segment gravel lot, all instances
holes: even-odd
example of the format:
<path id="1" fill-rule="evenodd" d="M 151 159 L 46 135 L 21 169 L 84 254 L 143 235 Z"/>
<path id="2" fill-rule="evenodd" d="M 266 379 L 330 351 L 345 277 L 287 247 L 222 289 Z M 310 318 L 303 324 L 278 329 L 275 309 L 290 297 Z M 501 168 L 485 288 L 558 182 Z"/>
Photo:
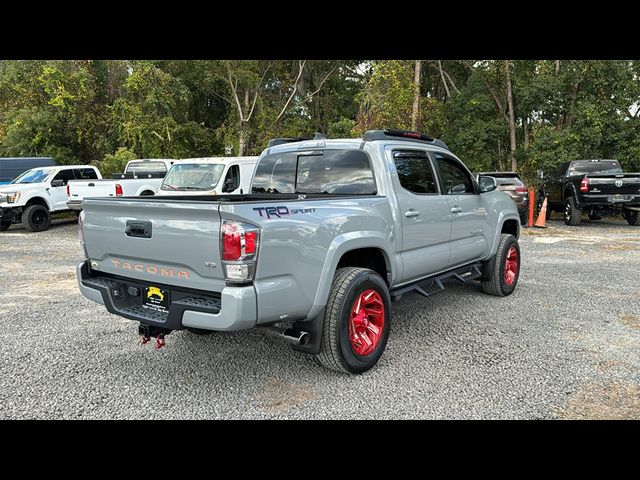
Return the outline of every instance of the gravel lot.
<path id="1" fill-rule="evenodd" d="M 110 314 L 78 293 L 73 266 L 83 258 L 74 221 L 66 218 L 46 232 L 30 234 L 17 225 L 0 235 L 0 418 L 163 418 L 362 418 L 375 419 L 420 418 L 431 419 L 640 418 L 640 230 L 613 219 L 568 228 L 560 220 L 551 220 L 549 229 L 525 231 L 521 240 L 523 263 L 519 285 L 513 295 L 502 299 L 485 295 L 475 286 L 455 286 L 433 297 L 408 296 L 394 305 L 394 323 L 387 349 L 378 367 L 362 376 L 348 377 L 317 367 L 311 357 L 291 351 L 284 343 L 253 330 L 200 337 L 184 332 L 171 334 L 163 350 L 139 345 L 136 323 Z"/>

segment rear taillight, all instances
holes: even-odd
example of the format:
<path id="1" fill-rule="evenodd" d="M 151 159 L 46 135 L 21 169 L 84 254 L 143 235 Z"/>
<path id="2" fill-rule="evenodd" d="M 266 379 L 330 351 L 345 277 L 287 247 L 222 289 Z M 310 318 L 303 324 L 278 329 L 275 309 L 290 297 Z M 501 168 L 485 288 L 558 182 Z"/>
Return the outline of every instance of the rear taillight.
<path id="1" fill-rule="evenodd" d="M 223 220 L 221 227 L 221 255 L 225 276 L 228 282 L 233 283 L 240 283 L 250 281 L 253 279 L 258 248 L 260 232 L 257 226 L 245 223 Z"/>
<path id="2" fill-rule="evenodd" d="M 584 177 L 586 178 L 583 178 L 580 184 L 580 192 L 588 192 L 589 190 L 589 181 L 588 177 Z"/>
<path id="3" fill-rule="evenodd" d="M 516 186 L 515 191 L 518 193 L 527 193 L 527 188 L 524 186 Z"/>
<path id="4" fill-rule="evenodd" d="M 115 195 L 118 196 L 123 196 L 123 191 L 122 186 L 118 183 L 116 183 L 115 186 Z"/>
<path id="5" fill-rule="evenodd" d="M 66 189 L 66 193 L 69 198 L 70 196 L 70 186 L 71 185 L 67 184 Z"/>

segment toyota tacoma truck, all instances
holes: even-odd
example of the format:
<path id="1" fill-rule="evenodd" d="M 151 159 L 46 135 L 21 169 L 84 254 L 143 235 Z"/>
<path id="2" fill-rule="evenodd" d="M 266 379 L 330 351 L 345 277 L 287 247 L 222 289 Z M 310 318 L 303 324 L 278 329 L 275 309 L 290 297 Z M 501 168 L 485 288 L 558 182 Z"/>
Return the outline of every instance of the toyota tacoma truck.
<path id="1" fill-rule="evenodd" d="M 548 204 L 547 217 L 553 211 L 563 212 L 566 225 L 580 225 L 582 213 L 586 212 L 590 220 L 600 220 L 603 216 L 621 214 L 627 221 L 629 225 L 640 226 L 640 173 L 624 173 L 619 163 L 614 160 L 579 160 L 562 163 L 550 176 L 545 178 L 539 192 L 539 204 L 546 196 Z"/>
<path id="2" fill-rule="evenodd" d="M 30 232 L 42 231 L 49 228 L 52 214 L 65 212 L 69 210 L 66 204 L 67 200 L 66 186 L 70 180 L 87 178 L 94 179 L 101 179 L 100 172 L 92 165 L 73 165 L 71 166 L 55 166 L 35 168 L 28 170 L 13 180 L 10 184 L 0 187 L 0 231 L 4 231 L 10 228 L 11 224 L 22 222 L 26 230 Z"/>
<path id="3" fill-rule="evenodd" d="M 67 205 L 70 210 L 81 211 L 83 198 L 114 196 L 151 196 L 157 193 L 165 177 L 175 160 L 167 159 L 146 159 L 142 160 L 132 160 L 128 162 L 123 173 L 114 173 L 111 179 L 72 181 L 67 185 Z"/>
<path id="4" fill-rule="evenodd" d="M 155 336 L 157 348 L 163 347 L 167 333 L 183 329 L 196 333 L 245 329 L 258 327 L 289 342 L 295 350 L 311 354 L 325 367 L 348 373 L 361 373 L 373 367 L 383 354 L 392 325 L 391 302 L 413 291 L 426 296 L 442 290 L 449 279 L 467 283 L 477 280 L 486 293 L 501 297 L 513 293 L 519 278 L 521 256 L 518 242 L 520 223 L 516 206 L 507 194 L 497 190 L 494 177 L 475 177 L 443 142 L 420 133 L 395 130 L 368 131 L 359 139 L 325 139 L 284 143 L 267 149 L 261 154 L 251 184 L 251 193 L 243 195 L 88 198 L 80 218 L 80 236 L 86 259 L 77 266 L 78 287 L 84 296 L 105 306 L 109 312 L 138 322 L 143 344 Z"/>

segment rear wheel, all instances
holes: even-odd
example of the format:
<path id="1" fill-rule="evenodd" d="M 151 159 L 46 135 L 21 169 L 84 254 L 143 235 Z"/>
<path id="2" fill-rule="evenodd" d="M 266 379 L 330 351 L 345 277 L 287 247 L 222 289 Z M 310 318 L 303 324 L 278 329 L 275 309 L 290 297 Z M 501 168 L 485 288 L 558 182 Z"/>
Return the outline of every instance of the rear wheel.
<path id="1" fill-rule="evenodd" d="M 564 220 L 566 225 L 576 226 L 580 224 L 581 220 L 581 215 L 582 211 L 577 207 L 574 197 L 566 197 L 565 201 Z"/>
<path id="2" fill-rule="evenodd" d="M 30 205 L 24 209 L 21 219 L 25 229 L 30 232 L 35 232 L 47 230 L 49 228 L 51 220 L 50 214 L 47 207 L 40 205 Z"/>
<path id="3" fill-rule="evenodd" d="M 0 232 L 3 231 L 5 231 L 9 229 L 12 223 L 11 221 L 3 220 L 1 221 L 0 222 Z"/>
<path id="4" fill-rule="evenodd" d="M 316 357 L 320 364 L 330 369 L 352 374 L 362 373 L 373 367 L 379 360 L 386 346 L 391 326 L 390 297 L 387 286 L 382 278 L 374 271 L 362 268 L 346 267 L 337 270 L 332 284 L 330 296 L 326 306 L 320 353 Z"/>
<path id="5" fill-rule="evenodd" d="M 636 226 L 640 226 L 640 212 L 636 211 L 627 211 L 625 216 L 627 221 L 629 225 Z"/>
<path id="6" fill-rule="evenodd" d="M 139 195 L 142 196 L 153 196 L 154 194 L 154 192 L 152 191 L 144 191 Z"/>
<path id="7" fill-rule="evenodd" d="M 485 293 L 497 296 L 506 296 L 511 294 L 514 290 L 518 282 L 520 266 L 520 251 L 517 239 L 512 234 L 502 234 L 496 255 L 491 260 L 487 261 L 484 267 L 484 279 L 481 283 Z"/>

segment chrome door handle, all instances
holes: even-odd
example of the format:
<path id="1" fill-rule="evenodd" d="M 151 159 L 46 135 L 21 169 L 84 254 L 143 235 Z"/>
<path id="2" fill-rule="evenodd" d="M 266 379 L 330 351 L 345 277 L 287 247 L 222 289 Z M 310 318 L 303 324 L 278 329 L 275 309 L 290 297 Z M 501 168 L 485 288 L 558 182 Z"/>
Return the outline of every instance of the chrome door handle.
<path id="1" fill-rule="evenodd" d="M 416 217 L 420 215 L 420 212 L 419 212 L 415 210 L 409 210 L 404 213 L 405 217 L 409 218 L 412 217 Z"/>
<path id="2" fill-rule="evenodd" d="M 454 207 L 452 208 L 451 209 L 451 213 L 460 213 L 462 212 L 462 208 L 458 207 Z"/>

